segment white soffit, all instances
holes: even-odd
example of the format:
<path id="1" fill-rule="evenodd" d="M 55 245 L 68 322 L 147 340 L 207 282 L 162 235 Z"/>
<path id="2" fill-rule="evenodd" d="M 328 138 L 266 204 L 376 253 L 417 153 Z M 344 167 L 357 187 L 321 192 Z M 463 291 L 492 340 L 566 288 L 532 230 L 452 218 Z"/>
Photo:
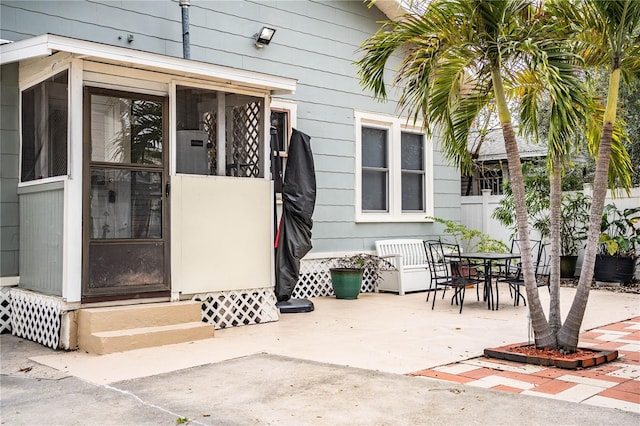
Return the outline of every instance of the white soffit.
<path id="1" fill-rule="evenodd" d="M 389 20 L 396 21 L 408 12 L 403 6 L 402 1 L 390 0 L 377 0 L 374 4 L 379 10 L 385 14 Z"/>
<path id="2" fill-rule="evenodd" d="M 0 65 L 38 57 L 50 55 L 59 51 L 68 52 L 92 60 L 127 66 L 132 68 L 162 72 L 177 76 L 206 79 L 233 86 L 256 88 L 268 91 L 273 95 L 288 94 L 294 93 L 296 88 L 296 80 L 272 75 L 222 66 L 131 49 L 99 43 L 80 40 L 56 35 L 46 34 L 8 44 L 0 45 Z"/>

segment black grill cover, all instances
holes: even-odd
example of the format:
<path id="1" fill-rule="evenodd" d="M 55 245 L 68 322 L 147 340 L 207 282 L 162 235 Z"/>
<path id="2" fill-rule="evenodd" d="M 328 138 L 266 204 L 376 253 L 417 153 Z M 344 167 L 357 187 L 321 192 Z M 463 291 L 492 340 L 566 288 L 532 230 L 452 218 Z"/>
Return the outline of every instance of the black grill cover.
<path id="1" fill-rule="evenodd" d="M 306 255 L 312 247 L 311 241 L 312 217 L 315 205 L 316 191 L 316 185 L 314 165 L 309 136 L 293 128 L 290 141 L 282 193 L 283 204 L 281 217 L 275 243 L 276 249 L 275 261 L 276 279 L 275 291 L 278 302 L 285 301 L 290 299 L 298 279 L 300 263 L 300 259 Z"/>

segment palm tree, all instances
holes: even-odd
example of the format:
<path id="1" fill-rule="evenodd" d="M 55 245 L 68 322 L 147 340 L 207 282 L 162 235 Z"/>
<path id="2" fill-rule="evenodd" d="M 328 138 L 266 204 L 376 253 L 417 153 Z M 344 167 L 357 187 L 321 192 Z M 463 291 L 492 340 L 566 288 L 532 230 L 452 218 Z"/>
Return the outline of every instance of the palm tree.
<path id="1" fill-rule="evenodd" d="M 557 336 L 559 347 L 573 352 L 578 344 L 579 329 L 583 319 L 590 287 L 592 281 L 606 191 L 612 175 L 622 177 L 622 186 L 629 187 L 631 165 L 619 137 L 615 138 L 616 114 L 620 81 L 623 76 L 629 80 L 640 77 L 640 2 L 636 0 L 580 0 L 568 5 L 564 2 L 553 5 L 555 14 L 565 19 L 566 25 L 573 26 L 578 44 L 587 65 L 607 67 L 609 74 L 609 84 L 605 108 L 601 123 L 601 134 L 590 147 L 592 151 L 597 153 L 588 236 L 581 273 L 575 297 L 566 320 Z"/>
<path id="2" fill-rule="evenodd" d="M 588 103 L 580 79 L 575 70 L 579 58 L 570 53 L 566 38 L 559 38 L 555 22 L 546 19 L 541 2 L 522 0 L 437 0 L 427 5 L 422 16 L 407 15 L 397 22 L 388 22 L 362 46 L 365 55 L 357 63 L 362 85 L 380 99 L 386 99 L 385 66 L 394 53 L 400 51 L 403 59 L 391 83 L 399 88 L 398 107 L 415 120 L 421 118 L 429 132 L 436 127 L 442 135 L 444 156 L 466 173 L 471 166 L 467 145 L 469 130 L 480 111 L 490 103 L 494 104 L 502 127 L 515 206 L 518 235 L 521 245 L 524 278 L 536 345 L 540 347 L 555 347 L 557 343 L 555 331 L 559 326 L 559 305 L 556 295 L 552 309 L 556 326 L 552 329 L 544 314 L 536 288 L 521 163 L 513 126 L 509 100 L 519 100 L 519 129 L 534 135 L 537 130 L 536 112 L 543 93 L 548 93 L 552 100 L 552 130 L 549 137 L 551 158 L 559 160 L 555 164 L 560 167 L 567 151 L 566 142 L 584 118 Z"/>

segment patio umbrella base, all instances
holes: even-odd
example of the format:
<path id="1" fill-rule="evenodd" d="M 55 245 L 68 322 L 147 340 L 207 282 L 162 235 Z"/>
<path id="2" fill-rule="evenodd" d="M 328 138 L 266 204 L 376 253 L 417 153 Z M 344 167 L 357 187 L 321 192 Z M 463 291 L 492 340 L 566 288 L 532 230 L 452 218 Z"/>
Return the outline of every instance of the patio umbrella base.
<path id="1" fill-rule="evenodd" d="M 279 307 L 280 313 L 291 313 L 310 312 L 314 310 L 314 305 L 310 300 L 304 299 L 299 299 L 293 298 L 286 301 L 277 302 L 275 307 Z"/>

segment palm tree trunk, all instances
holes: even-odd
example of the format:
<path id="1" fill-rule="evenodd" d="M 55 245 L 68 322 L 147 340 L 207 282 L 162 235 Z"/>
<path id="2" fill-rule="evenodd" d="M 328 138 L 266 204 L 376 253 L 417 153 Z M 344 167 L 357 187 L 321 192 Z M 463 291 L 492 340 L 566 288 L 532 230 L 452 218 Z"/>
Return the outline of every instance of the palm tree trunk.
<path id="1" fill-rule="evenodd" d="M 558 335 L 559 346 L 566 351 L 573 352 L 577 349 L 579 333 L 583 318 L 593 277 L 602 217 L 608 182 L 608 175 L 611 151 L 612 134 L 615 121 L 620 78 L 620 69 L 616 68 L 611 71 L 606 108 L 602 132 L 599 144 L 594 179 L 590 219 L 584 258 L 575 297 L 567 317 Z"/>
<path id="2" fill-rule="evenodd" d="M 550 292 L 550 298 L 549 321 L 552 332 L 556 335 L 561 327 L 560 299 L 559 295 L 560 281 L 560 256 L 561 252 L 560 245 L 560 224 L 562 196 L 560 160 L 557 156 L 552 161 L 552 169 L 550 175 L 550 228 L 551 240 L 549 288 Z"/>
<path id="3" fill-rule="evenodd" d="M 524 180 L 517 142 L 514 132 L 504 90 L 499 64 L 493 64 L 491 71 L 498 114 L 503 132 L 509 172 L 513 193 L 517 225 L 521 251 L 524 279 L 536 346 L 541 347 L 556 347 L 556 336 L 552 333 L 542 308 L 537 289 L 533 266 L 533 262 L 529 232 L 528 216 L 526 211 Z"/>

